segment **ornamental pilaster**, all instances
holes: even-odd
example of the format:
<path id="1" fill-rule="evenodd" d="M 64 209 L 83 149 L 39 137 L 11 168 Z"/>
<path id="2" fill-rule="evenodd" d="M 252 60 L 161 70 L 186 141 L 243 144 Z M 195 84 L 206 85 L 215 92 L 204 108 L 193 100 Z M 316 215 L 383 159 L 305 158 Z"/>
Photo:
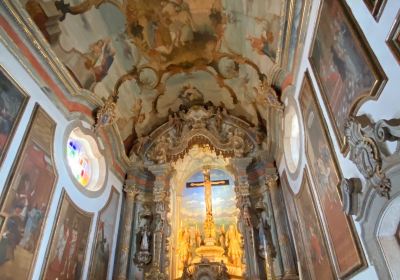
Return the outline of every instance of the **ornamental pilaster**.
<path id="1" fill-rule="evenodd" d="M 247 169 L 253 159 L 248 157 L 243 158 L 234 158 L 230 160 L 230 166 L 235 178 L 235 190 L 237 201 L 237 206 L 240 211 L 239 222 L 240 230 L 243 236 L 246 262 L 246 271 L 249 279 L 260 279 L 260 274 L 257 260 L 257 256 L 254 237 L 255 236 L 253 224 L 252 220 L 253 210 L 251 206 L 250 193 L 250 188 L 248 180 Z"/>
<path id="2" fill-rule="evenodd" d="M 294 260 L 293 252 L 290 245 L 289 240 L 289 230 L 285 214 L 284 204 L 282 203 L 283 199 L 282 195 L 279 188 L 278 179 L 279 177 L 277 173 L 274 172 L 266 175 L 266 185 L 269 191 L 271 199 L 274 218 L 274 223 L 276 235 L 275 240 L 276 244 L 278 244 L 277 252 L 280 257 L 280 263 L 275 264 L 281 268 L 281 273 L 284 279 L 292 279 L 297 278 L 297 275 Z"/>
<path id="3" fill-rule="evenodd" d="M 160 164 L 152 165 L 147 167 L 153 174 L 155 177 L 153 189 L 154 214 L 153 229 L 153 258 L 152 265 L 153 269 L 157 269 L 161 273 L 166 274 L 166 271 L 169 265 L 168 253 L 169 243 L 169 238 L 171 231 L 171 227 L 167 218 L 167 215 L 170 210 L 169 208 L 170 194 L 170 180 L 173 169 L 170 164 Z"/>
<path id="4" fill-rule="evenodd" d="M 127 279 L 128 267 L 128 259 L 129 253 L 133 219 L 133 214 L 135 199 L 140 192 L 139 188 L 137 186 L 128 184 L 124 186 L 125 199 L 126 199 L 124 212 L 122 232 L 121 235 L 118 270 L 117 277 L 118 280 L 123 280 Z"/>

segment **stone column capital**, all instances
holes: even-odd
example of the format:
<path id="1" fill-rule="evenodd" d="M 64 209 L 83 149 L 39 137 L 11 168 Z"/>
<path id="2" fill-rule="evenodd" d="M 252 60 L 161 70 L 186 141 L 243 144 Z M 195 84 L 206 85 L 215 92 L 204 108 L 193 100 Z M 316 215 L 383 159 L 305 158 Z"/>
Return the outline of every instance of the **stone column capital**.
<path id="1" fill-rule="evenodd" d="M 138 187 L 139 186 L 129 184 L 125 184 L 123 188 L 123 190 L 129 198 L 135 199 L 134 198 L 142 192 L 141 191 Z"/>
<path id="2" fill-rule="evenodd" d="M 240 173 L 244 171 L 246 171 L 247 168 L 253 160 L 253 158 L 251 157 L 237 157 L 230 159 L 230 168 L 233 169 L 234 172 Z"/>
<path id="3" fill-rule="evenodd" d="M 166 163 L 162 164 L 158 164 L 148 165 L 147 167 L 150 171 L 156 178 L 157 179 L 159 177 L 171 175 L 174 171 L 174 168 L 169 163 Z"/>
<path id="4" fill-rule="evenodd" d="M 271 187 L 276 185 L 279 178 L 278 174 L 276 173 L 272 174 L 266 174 L 265 177 L 265 182 L 268 187 Z"/>

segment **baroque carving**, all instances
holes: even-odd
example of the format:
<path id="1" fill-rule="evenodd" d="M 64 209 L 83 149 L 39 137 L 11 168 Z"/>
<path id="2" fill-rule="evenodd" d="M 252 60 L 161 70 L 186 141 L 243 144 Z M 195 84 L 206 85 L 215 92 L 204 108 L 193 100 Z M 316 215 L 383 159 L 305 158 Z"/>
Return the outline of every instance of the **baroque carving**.
<path id="1" fill-rule="evenodd" d="M 389 199 L 390 198 L 391 184 L 390 180 L 382 170 L 382 156 L 380 148 L 377 143 L 382 141 L 389 140 L 389 136 L 391 136 L 390 131 L 384 122 L 379 122 L 374 126 L 363 126 L 356 118 L 350 118 L 347 122 L 345 128 L 345 133 L 347 142 L 350 147 L 350 159 L 354 162 L 361 173 L 376 190 L 380 195 Z"/>
<path id="2" fill-rule="evenodd" d="M 244 157 L 253 151 L 257 145 L 256 136 L 253 129 L 245 122 L 237 118 L 228 115 L 225 108 L 221 107 L 194 105 L 189 109 L 173 113 L 169 116 L 169 121 L 154 132 L 148 138 L 144 139 L 145 143 L 140 143 L 139 148 L 132 151 L 139 154 L 144 154 L 146 159 L 159 164 L 163 164 L 170 160 L 176 159 L 183 156 L 188 149 L 195 144 L 202 145 L 207 145 L 215 149 L 217 153 L 226 156 Z"/>
<path id="3" fill-rule="evenodd" d="M 204 279 L 215 280 L 226 280 L 230 279 L 228 272 L 228 269 L 224 263 L 212 262 L 205 258 L 203 258 L 200 263 L 191 266 L 185 265 L 181 279 L 182 280 L 200 280 Z"/>
<path id="4" fill-rule="evenodd" d="M 144 279 L 147 280 L 167 280 L 168 278 L 166 274 L 160 271 L 159 267 L 155 266 L 154 266 L 148 271 L 150 272 L 145 273 L 145 275 Z"/>
<path id="5" fill-rule="evenodd" d="M 348 215 L 355 215 L 358 213 L 360 204 L 361 195 L 362 187 L 361 180 L 357 178 L 352 178 L 348 179 L 344 178 L 341 183 L 340 187 L 342 195 L 343 201 L 343 211 Z"/>
<path id="6" fill-rule="evenodd" d="M 115 97 L 111 96 L 105 101 L 104 105 L 99 108 L 98 109 L 96 115 L 96 121 L 94 127 L 94 131 L 96 131 L 101 127 L 103 127 L 111 125 L 115 122 L 117 117 L 116 114 L 116 102 Z"/>
<path id="7" fill-rule="evenodd" d="M 151 237 L 152 237 L 150 225 L 151 224 L 152 214 L 150 209 L 148 205 L 144 204 L 142 210 L 139 214 L 139 229 L 137 233 L 136 246 L 135 262 L 139 267 L 143 267 L 151 262 L 152 256 L 150 251 L 151 243 Z"/>
<path id="8" fill-rule="evenodd" d="M 257 226 L 258 232 L 259 248 L 258 253 L 261 258 L 267 258 L 265 257 L 276 258 L 276 252 L 275 247 L 273 243 L 271 231 L 271 227 L 268 221 L 268 215 L 267 210 L 261 198 L 256 204 L 255 207 L 257 211 L 258 220 L 258 224 Z"/>

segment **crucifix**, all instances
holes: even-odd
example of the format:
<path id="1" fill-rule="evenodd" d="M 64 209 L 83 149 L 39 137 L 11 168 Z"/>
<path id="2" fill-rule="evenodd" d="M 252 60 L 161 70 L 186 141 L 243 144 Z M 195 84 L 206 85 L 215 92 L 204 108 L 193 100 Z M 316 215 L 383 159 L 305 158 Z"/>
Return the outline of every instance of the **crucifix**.
<path id="1" fill-rule="evenodd" d="M 187 188 L 204 187 L 205 200 L 206 212 L 206 217 L 204 225 L 205 238 L 211 238 L 211 239 L 215 238 L 215 226 L 213 218 L 212 209 L 212 186 L 224 186 L 229 185 L 229 180 L 219 180 L 211 181 L 210 176 L 210 170 L 208 167 L 204 167 L 203 171 L 204 181 L 200 182 L 188 182 L 186 185 Z"/>
<path id="2" fill-rule="evenodd" d="M 214 186 L 225 186 L 229 185 L 229 180 L 217 180 L 211 181 L 210 176 L 210 169 L 206 166 L 203 170 L 204 181 L 200 182 L 188 182 L 186 185 L 187 188 L 191 188 L 202 187 L 204 186 L 206 212 L 207 215 L 211 215 L 212 217 L 212 192 L 211 187 Z"/>

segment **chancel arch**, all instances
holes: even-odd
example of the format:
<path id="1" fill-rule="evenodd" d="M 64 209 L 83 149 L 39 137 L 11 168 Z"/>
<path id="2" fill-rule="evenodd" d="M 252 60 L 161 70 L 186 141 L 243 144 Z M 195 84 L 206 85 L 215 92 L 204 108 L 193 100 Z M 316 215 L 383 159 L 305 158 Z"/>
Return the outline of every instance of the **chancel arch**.
<path id="1" fill-rule="evenodd" d="M 149 279 L 153 276 L 175 279 L 199 279 L 203 276 L 207 279 L 242 279 L 246 277 L 253 279 L 261 279 L 278 275 L 295 275 L 294 256 L 287 241 L 290 233 L 281 213 L 274 215 L 273 210 L 279 202 L 279 196 L 275 195 L 278 176 L 273 162 L 269 161 L 269 148 L 266 133 L 253 128 L 250 124 L 227 113 L 223 108 L 210 105 L 200 105 L 196 104 L 171 115 L 169 119 L 146 138 L 139 140 L 132 149 L 131 156 L 141 160 L 141 168 L 134 168 L 128 176 L 129 185 L 135 186 L 133 191 L 137 198 L 136 222 L 134 224 L 134 241 L 131 250 L 133 265 L 130 266 L 130 273 L 136 277 Z M 148 176 L 148 188 L 139 181 L 138 176 Z M 194 203 L 197 207 L 190 209 L 189 202 Z M 284 244 L 279 240 L 286 240 Z M 149 234 L 151 228 L 153 233 Z"/>

